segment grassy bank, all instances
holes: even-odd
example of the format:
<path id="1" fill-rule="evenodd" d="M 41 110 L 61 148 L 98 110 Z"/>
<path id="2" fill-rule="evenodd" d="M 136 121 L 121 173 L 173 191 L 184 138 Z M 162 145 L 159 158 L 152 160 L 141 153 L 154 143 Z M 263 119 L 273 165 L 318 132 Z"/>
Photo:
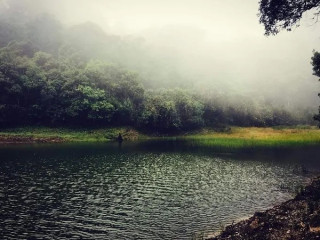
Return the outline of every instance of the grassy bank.
<path id="1" fill-rule="evenodd" d="M 136 140 L 140 138 L 147 138 L 143 134 L 139 133 L 135 130 L 130 128 L 121 127 L 117 128 L 89 129 L 78 129 L 58 128 L 36 127 L 25 127 L 23 128 L 17 128 L 0 130 L 0 142 L 6 142 L 5 139 L 9 139 L 7 142 L 10 142 L 10 140 L 19 139 L 31 139 L 35 139 L 35 142 L 46 142 L 45 140 L 56 139 L 60 139 L 60 142 L 98 142 L 111 141 L 115 140 L 120 132 L 125 140 Z"/>
<path id="2" fill-rule="evenodd" d="M 208 130 L 204 130 L 200 133 L 190 134 L 180 138 L 183 139 L 191 140 L 197 144 L 204 146 L 218 146 L 231 148 L 244 147 L 264 147 L 305 145 L 316 144 L 320 144 L 320 131 L 317 127 L 303 126 L 305 127 L 286 128 L 288 127 L 278 128 L 263 128 L 249 127 L 245 128 L 235 127 L 231 128 L 229 131 L 221 132 L 216 132 Z"/>
<path id="3" fill-rule="evenodd" d="M 303 127 L 264 128 L 248 127 L 246 128 L 234 127 L 220 131 L 204 129 L 200 131 L 186 133 L 175 136 L 154 136 L 143 134 L 131 128 L 122 127 L 116 128 L 92 129 L 75 129 L 57 128 L 35 127 L 16 128 L 12 129 L 0 130 L 0 142 L 14 142 L 19 138 L 22 143 L 24 139 L 28 139 L 28 142 L 50 142 L 50 139 L 55 140 L 51 142 L 98 142 L 115 140 L 120 132 L 125 140 L 154 139 L 181 140 L 189 141 L 193 144 L 204 146 L 213 146 L 233 148 L 251 147 L 286 146 L 320 144 L 320 130 L 316 127 L 305 126 Z"/>

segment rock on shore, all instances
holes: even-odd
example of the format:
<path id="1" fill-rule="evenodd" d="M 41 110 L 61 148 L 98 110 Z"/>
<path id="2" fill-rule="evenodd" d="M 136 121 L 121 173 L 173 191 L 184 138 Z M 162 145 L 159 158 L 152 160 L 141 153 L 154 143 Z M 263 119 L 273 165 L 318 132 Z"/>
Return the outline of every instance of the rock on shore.
<path id="1" fill-rule="evenodd" d="M 233 225 L 228 226 L 220 235 L 209 239 L 214 240 L 290 240 L 312 240 L 316 239 L 320 240 L 320 177 L 318 177 L 308 186 L 303 189 L 295 198 L 264 212 L 257 212 L 250 218 Z"/>

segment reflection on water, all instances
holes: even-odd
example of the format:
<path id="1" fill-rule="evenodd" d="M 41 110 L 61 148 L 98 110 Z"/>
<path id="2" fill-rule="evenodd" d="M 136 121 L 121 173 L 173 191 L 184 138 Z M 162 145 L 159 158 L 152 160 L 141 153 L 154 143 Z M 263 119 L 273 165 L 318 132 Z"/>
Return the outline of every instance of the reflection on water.
<path id="1" fill-rule="evenodd" d="M 298 186 L 305 183 L 313 175 L 319 173 L 320 165 L 317 158 L 320 154 L 319 146 L 306 148 L 226 153 L 216 153 L 211 149 L 192 147 L 184 143 L 170 142 L 124 143 L 120 146 L 114 143 L 102 144 L 74 144 L 9 146 L 0 148 L 0 239 L 190 239 L 202 232 L 219 230 L 220 226 L 291 198 Z"/>

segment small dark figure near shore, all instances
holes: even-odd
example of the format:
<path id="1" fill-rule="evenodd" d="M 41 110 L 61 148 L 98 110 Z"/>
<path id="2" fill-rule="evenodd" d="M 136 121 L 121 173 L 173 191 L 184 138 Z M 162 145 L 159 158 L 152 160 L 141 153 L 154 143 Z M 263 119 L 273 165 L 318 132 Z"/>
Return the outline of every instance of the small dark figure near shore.
<path id="1" fill-rule="evenodd" d="M 120 144 L 123 140 L 123 139 L 121 134 L 120 132 L 117 138 L 117 140 Z"/>

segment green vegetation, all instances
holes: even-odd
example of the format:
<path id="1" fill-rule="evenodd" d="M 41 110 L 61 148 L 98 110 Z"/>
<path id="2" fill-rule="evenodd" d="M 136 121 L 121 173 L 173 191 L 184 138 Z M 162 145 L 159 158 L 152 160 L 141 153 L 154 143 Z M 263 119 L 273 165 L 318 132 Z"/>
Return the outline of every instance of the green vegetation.
<path id="1" fill-rule="evenodd" d="M 313 71 L 315 76 L 320 77 L 320 53 L 318 52 L 314 52 L 314 54 L 312 58 L 312 62 L 311 62 L 313 66 Z M 319 128 L 320 126 L 320 105 L 319 108 L 319 114 L 315 115 L 314 118 L 315 120 L 319 122 Z M 320 98 L 320 93 L 318 95 Z"/>
<path id="2" fill-rule="evenodd" d="M 314 124 L 312 117 L 314 113 L 306 109 L 295 108 L 289 111 L 284 107 L 260 98 L 255 98 L 233 95 L 217 94 L 218 90 L 210 91 L 194 92 L 191 88 L 155 89 L 148 87 L 147 80 L 138 73 L 129 71 L 124 63 L 131 58 L 125 54 L 138 46 L 133 46 L 106 34 L 94 24 L 86 24 L 67 28 L 49 15 L 37 16 L 24 14 L 23 5 L 14 13 L 15 8 L 3 12 L 0 18 L 0 128 L 28 126 L 40 126 L 70 128 L 116 128 L 120 126 L 127 126 L 144 131 L 151 131 L 157 133 L 170 133 L 174 134 L 204 128 L 215 128 L 229 125 L 247 127 L 252 126 L 261 127 L 283 125 Z M 146 64 L 151 59 L 142 59 Z M 8 1 L 9 5 L 16 1 Z M 138 55 L 142 52 L 133 52 Z"/>
<path id="3" fill-rule="evenodd" d="M 303 145 L 316 144 L 320 144 L 320 130 L 315 127 L 303 127 L 289 128 L 285 127 L 279 128 L 258 128 L 254 127 L 244 128 L 235 127 L 226 132 L 221 132 L 207 131 L 200 133 L 188 135 L 182 138 L 189 140 L 193 140 L 194 144 L 205 146 L 218 146 L 230 148 L 241 148 L 264 147 L 296 146 Z"/>
<path id="4" fill-rule="evenodd" d="M 26 127 L 20 128 L 8 129 L 0 131 L 0 143 L 1 141 L 1 137 L 4 138 L 4 137 L 29 138 L 61 138 L 62 141 L 69 142 L 98 142 L 111 141 L 115 140 L 120 132 L 125 140 L 131 140 L 142 139 L 146 138 L 146 136 L 132 129 L 123 127 L 114 128 L 92 129 L 75 129 L 59 128 L 37 127 Z"/>
<path id="5" fill-rule="evenodd" d="M 306 127 L 287 128 L 289 127 L 275 128 L 265 128 L 247 127 L 249 128 L 234 127 L 221 131 L 210 130 L 206 129 L 196 132 L 192 132 L 186 133 L 175 136 L 157 135 L 159 136 L 143 134 L 129 127 L 90 129 L 76 129 L 37 127 L 21 128 L 8 129 L 0 131 L 0 141 L 5 137 L 9 137 L 22 138 L 26 137 L 37 138 L 61 138 L 62 141 L 69 142 L 91 142 L 114 141 L 120 132 L 125 140 L 161 140 L 186 141 L 190 144 L 195 145 L 212 147 L 235 148 L 269 147 L 288 146 L 294 146 L 316 144 L 320 144 L 320 131 L 317 127 L 304 126 Z"/>

